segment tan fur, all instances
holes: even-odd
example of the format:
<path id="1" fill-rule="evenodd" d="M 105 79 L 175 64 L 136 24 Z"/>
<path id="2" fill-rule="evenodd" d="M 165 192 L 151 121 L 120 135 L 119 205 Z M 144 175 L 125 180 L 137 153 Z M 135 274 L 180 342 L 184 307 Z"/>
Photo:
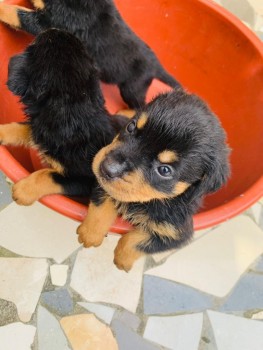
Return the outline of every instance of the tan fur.
<path id="1" fill-rule="evenodd" d="M 44 155 L 43 156 L 43 161 L 44 161 L 53 169 L 60 174 L 64 174 L 64 168 L 60 163 L 48 156 Z"/>
<path id="2" fill-rule="evenodd" d="M 106 199 L 101 205 L 97 206 L 95 204 L 91 203 L 88 210 L 88 213 L 82 224 L 78 227 L 77 234 L 79 235 L 78 240 L 81 243 L 83 243 L 84 247 L 90 247 L 94 246 L 95 247 L 99 246 L 102 242 L 110 227 L 115 220 L 117 216 L 117 212 L 113 203 L 110 198 L 106 198 Z"/>
<path id="3" fill-rule="evenodd" d="M 179 160 L 178 155 L 175 151 L 166 150 L 158 154 L 158 160 L 162 163 L 169 164 Z"/>
<path id="4" fill-rule="evenodd" d="M 98 152 L 94 158 L 92 165 L 93 172 L 94 172 L 97 177 L 99 177 L 99 168 L 101 163 L 105 158 L 109 152 L 117 148 L 121 145 L 121 143 L 118 139 L 118 135 L 117 135 L 112 142 L 112 143 L 107 146 L 103 148 Z"/>
<path id="5" fill-rule="evenodd" d="M 146 124 L 148 120 L 148 115 L 147 117 L 146 113 L 143 113 L 139 118 L 137 124 L 137 128 L 139 129 L 143 129 Z"/>
<path id="6" fill-rule="evenodd" d="M 51 174 L 56 172 L 51 169 L 43 169 L 33 173 L 29 176 L 21 180 L 13 186 L 13 198 L 17 204 L 27 206 L 33 204 L 34 202 L 47 195 L 54 194 L 63 194 L 63 187 L 53 181 Z"/>
<path id="7" fill-rule="evenodd" d="M 188 189 L 191 185 L 191 184 L 184 182 L 178 182 L 175 186 L 173 192 L 174 195 L 176 196 L 180 195 Z"/>
<path id="8" fill-rule="evenodd" d="M 0 21 L 1 21 L 15 28 L 20 28 L 21 26 L 21 24 L 18 16 L 18 12 L 19 8 L 21 10 L 30 12 L 31 10 L 27 8 L 19 6 L 4 4 L 6 3 L 0 3 Z"/>
<path id="9" fill-rule="evenodd" d="M 105 158 L 109 152 L 119 147 L 122 144 L 117 140 L 100 150 L 95 157 L 93 161 L 92 167 L 93 171 L 97 178 L 100 184 L 109 195 L 113 198 L 121 202 L 145 202 L 149 201 L 153 199 L 165 199 L 169 198 L 174 197 L 183 193 L 190 185 L 190 184 L 183 182 L 178 182 L 175 187 L 173 192 L 170 195 L 159 191 L 153 188 L 145 179 L 143 173 L 139 170 L 134 171 L 126 175 L 119 179 L 115 179 L 114 181 L 108 181 L 101 177 L 99 172 L 99 168 L 101 163 Z"/>
<path id="10" fill-rule="evenodd" d="M 135 229 L 126 234 L 120 239 L 114 252 L 114 262 L 117 267 L 121 270 L 128 272 L 132 267 L 135 261 L 146 254 L 136 248 L 139 244 L 147 242 L 149 238 L 149 234 L 139 229 Z"/>
<path id="11" fill-rule="evenodd" d="M 30 0 L 35 8 L 39 9 L 43 9 L 45 8 L 45 4 L 43 0 Z"/>
<path id="12" fill-rule="evenodd" d="M 124 109 L 126 110 L 121 110 L 116 114 L 119 115 L 124 116 L 128 118 L 128 119 L 132 119 L 135 116 L 136 112 L 136 111 L 129 109 Z"/>
<path id="13" fill-rule="evenodd" d="M 31 135 L 31 129 L 29 125 L 27 124 L 21 124 L 17 123 L 13 123 L 0 125 L 0 142 L 4 145 L 8 145 L 19 146 L 21 145 L 26 146 L 30 146 L 32 142 Z"/>
<path id="14" fill-rule="evenodd" d="M 153 199 L 161 199 L 170 198 L 167 194 L 160 192 L 149 185 L 144 178 L 143 173 L 138 170 L 126 175 L 119 179 L 112 181 L 107 181 L 103 179 L 99 176 L 97 178 L 100 184 L 104 189 L 113 198 L 119 201 L 124 202 L 145 202 L 149 201 Z M 94 171 L 96 175 L 99 173 Z"/>
<path id="15" fill-rule="evenodd" d="M 164 237 L 169 238 L 172 240 L 178 239 L 180 238 L 180 234 L 178 230 L 172 225 L 168 223 L 160 223 L 158 224 L 154 222 L 150 221 L 148 223 L 148 227 L 153 231 L 157 233 L 159 234 L 157 235 Z"/>

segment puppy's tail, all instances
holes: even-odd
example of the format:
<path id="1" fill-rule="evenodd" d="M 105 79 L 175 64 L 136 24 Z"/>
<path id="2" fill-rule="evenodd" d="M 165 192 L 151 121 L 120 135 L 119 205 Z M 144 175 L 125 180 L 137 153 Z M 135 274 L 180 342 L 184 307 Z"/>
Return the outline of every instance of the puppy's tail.
<path id="1" fill-rule="evenodd" d="M 157 72 L 156 77 L 158 79 L 162 82 L 168 85 L 173 88 L 181 88 L 181 84 L 168 73 L 161 67 L 160 67 Z"/>

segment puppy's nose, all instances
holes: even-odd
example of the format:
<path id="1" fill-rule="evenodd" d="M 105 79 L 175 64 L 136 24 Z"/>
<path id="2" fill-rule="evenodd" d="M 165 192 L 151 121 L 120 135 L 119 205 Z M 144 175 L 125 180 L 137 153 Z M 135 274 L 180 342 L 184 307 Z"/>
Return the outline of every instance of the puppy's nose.
<path id="1" fill-rule="evenodd" d="M 120 177 L 124 173 L 126 169 L 126 165 L 125 162 L 120 163 L 112 160 L 113 159 L 107 158 L 102 162 L 100 166 L 100 170 L 103 176 L 113 179 L 113 178 Z"/>

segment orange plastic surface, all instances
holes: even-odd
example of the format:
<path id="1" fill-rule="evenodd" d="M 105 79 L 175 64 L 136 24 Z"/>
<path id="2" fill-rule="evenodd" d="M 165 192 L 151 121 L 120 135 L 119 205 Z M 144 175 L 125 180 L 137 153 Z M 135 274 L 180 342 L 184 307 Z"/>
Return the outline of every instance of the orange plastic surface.
<path id="1" fill-rule="evenodd" d="M 215 225 L 238 214 L 255 202 L 263 195 L 263 163 L 262 159 L 263 139 L 263 45 L 253 33 L 235 17 L 219 6 L 207 0 L 115 0 L 116 4 L 125 19 L 138 35 L 150 45 L 168 71 L 176 77 L 190 92 L 194 92 L 207 101 L 213 110 L 219 117 L 227 132 L 229 144 L 233 151 L 231 156 L 232 176 L 226 187 L 217 193 L 206 198 L 203 208 L 194 218 L 195 229 L 200 229 Z M 0 76 L 0 123 L 23 120 L 22 110 L 17 99 L 6 89 L 8 59 L 13 55 L 22 51 L 33 37 L 0 24 L 0 53 L 1 57 Z M 15 182 L 24 177 L 36 167 L 36 161 L 30 152 L 23 149 L 7 149 L 0 146 L 0 168 Z M 55 210 L 76 220 L 83 220 L 87 210 L 86 206 L 62 196 L 50 196 L 43 199 L 42 203 Z M 109 111 L 113 113 L 124 107 L 117 88 L 103 85 L 103 89 Z M 155 80 L 148 92 L 148 100 L 168 87 Z M 126 233 L 130 226 L 118 219 L 111 229 L 112 232 Z M 7 3 L 30 7 L 28 1 L 10 0 Z"/>

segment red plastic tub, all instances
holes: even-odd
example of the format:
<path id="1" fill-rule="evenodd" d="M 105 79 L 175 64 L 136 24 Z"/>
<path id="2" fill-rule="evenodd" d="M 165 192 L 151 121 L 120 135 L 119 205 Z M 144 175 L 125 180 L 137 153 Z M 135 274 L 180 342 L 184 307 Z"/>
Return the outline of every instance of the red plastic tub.
<path id="1" fill-rule="evenodd" d="M 219 6 L 207 0 L 115 0 L 116 4 L 124 18 L 140 37 L 144 39 L 155 51 L 163 64 L 190 91 L 196 93 L 207 101 L 218 116 L 227 132 L 229 144 L 233 151 L 231 156 L 232 176 L 226 187 L 217 193 L 206 198 L 203 209 L 194 217 L 195 229 L 200 229 L 215 225 L 238 214 L 255 202 L 263 195 L 263 163 L 262 159 L 263 139 L 263 46 L 259 39 L 244 25 L 237 19 Z M 18 100 L 8 91 L 5 85 L 7 78 L 7 68 L 9 57 L 21 51 L 33 39 L 24 33 L 18 32 L 1 25 L 0 30 L 0 52 L 1 56 L 0 77 L 0 123 L 22 120 L 23 116 Z M 0 168 L 15 182 L 24 177 L 34 170 L 31 153 L 26 150 L 0 147 Z M 42 203 L 62 214 L 81 221 L 86 213 L 86 206 L 62 196 L 50 196 L 43 199 Z M 109 110 L 113 113 L 124 107 L 116 87 L 104 86 L 104 91 Z M 112 227 L 112 232 L 125 233 L 129 226 L 119 219 Z M 166 88 L 158 82 L 154 82 L 148 94 L 150 99 L 157 91 L 162 91 Z M 29 7 L 28 1 L 10 0 L 6 2 Z"/>

